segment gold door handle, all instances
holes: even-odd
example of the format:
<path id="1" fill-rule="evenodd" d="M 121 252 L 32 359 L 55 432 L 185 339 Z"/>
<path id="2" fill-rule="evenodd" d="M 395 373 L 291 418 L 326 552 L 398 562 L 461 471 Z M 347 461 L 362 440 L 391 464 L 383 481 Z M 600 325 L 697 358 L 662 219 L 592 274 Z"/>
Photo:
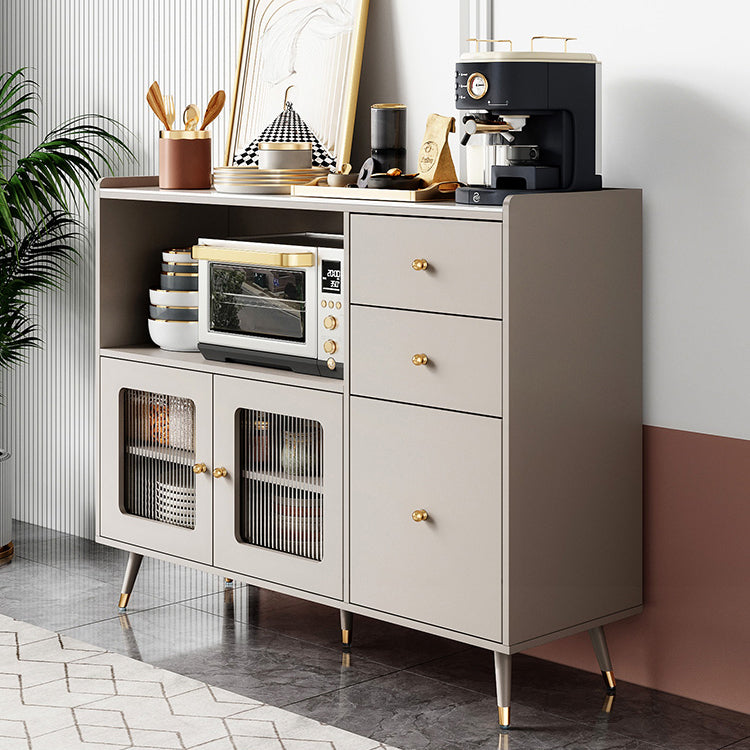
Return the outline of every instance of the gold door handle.
<path id="1" fill-rule="evenodd" d="M 412 512 L 412 520 L 416 522 L 420 522 L 425 521 L 429 518 L 428 512 L 423 509 L 419 509 Z"/>
<path id="2" fill-rule="evenodd" d="M 426 271 L 429 265 L 427 259 L 416 259 L 412 261 L 412 268 L 416 271 Z"/>
<path id="3" fill-rule="evenodd" d="M 418 366 L 428 365 L 428 358 L 426 354 L 422 353 L 423 354 L 417 354 L 413 355 L 412 360 L 413 365 Z"/>
<path id="4" fill-rule="evenodd" d="M 197 463 L 193 465 L 193 471 L 195 474 L 199 474 L 208 472 L 208 466 L 204 463 Z"/>
<path id="5" fill-rule="evenodd" d="M 222 467 L 218 467 L 214 469 L 212 473 L 215 478 L 220 478 L 225 477 L 227 476 L 227 472 L 226 468 Z"/>

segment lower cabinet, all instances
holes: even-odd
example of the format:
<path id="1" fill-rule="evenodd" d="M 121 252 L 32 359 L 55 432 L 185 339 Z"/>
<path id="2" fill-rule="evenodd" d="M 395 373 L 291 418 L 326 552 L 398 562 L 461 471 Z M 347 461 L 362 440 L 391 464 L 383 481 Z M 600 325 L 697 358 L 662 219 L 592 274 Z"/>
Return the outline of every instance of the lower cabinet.
<path id="1" fill-rule="evenodd" d="M 502 519 L 501 515 L 502 431 L 500 419 L 355 397 L 350 402 L 351 517 L 351 603 L 488 639 L 501 641 L 501 609 Z"/>
<path id="2" fill-rule="evenodd" d="M 343 594 L 342 523 L 342 398 L 340 394 L 106 358 L 101 358 L 101 445 L 100 532 L 103 537 L 341 600 Z"/>
<path id="3" fill-rule="evenodd" d="M 214 400 L 214 463 L 228 473 L 214 482 L 214 559 L 217 566 L 337 599 L 343 596 L 342 441 L 342 396 L 338 394 L 217 376 Z"/>
<path id="4" fill-rule="evenodd" d="M 196 474 L 193 469 L 196 464 L 212 465 L 212 375 L 153 366 L 102 357 L 100 372 L 100 533 L 104 537 L 207 564 L 212 562 L 213 536 L 212 475 L 207 472 Z"/>

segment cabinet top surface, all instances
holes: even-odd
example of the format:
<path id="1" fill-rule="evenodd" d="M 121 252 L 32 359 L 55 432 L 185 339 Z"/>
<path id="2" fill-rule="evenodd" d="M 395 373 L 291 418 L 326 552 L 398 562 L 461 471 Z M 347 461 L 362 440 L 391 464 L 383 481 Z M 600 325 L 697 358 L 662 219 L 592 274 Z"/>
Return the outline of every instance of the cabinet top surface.
<path id="1" fill-rule="evenodd" d="M 99 198 L 106 199 L 178 203 L 190 203 L 200 205 L 219 205 L 254 208 L 277 208 L 295 210 L 333 211 L 340 212 L 396 215 L 493 221 L 502 221 L 503 212 L 502 207 L 473 206 L 455 204 L 450 200 L 412 203 L 406 202 L 353 199 L 318 198 L 269 195 L 248 195 L 220 193 L 213 189 L 205 190 L 165 190 L 148 184 L 149 178 L 109 178 L 102 181 L 99 188 Z"/>

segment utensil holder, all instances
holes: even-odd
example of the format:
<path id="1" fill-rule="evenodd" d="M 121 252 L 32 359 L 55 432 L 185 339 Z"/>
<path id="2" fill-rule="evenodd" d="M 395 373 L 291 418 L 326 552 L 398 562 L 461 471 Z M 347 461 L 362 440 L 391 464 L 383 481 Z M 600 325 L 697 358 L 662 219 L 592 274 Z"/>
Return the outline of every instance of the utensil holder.
<path id="1" fill-rule="evenodd" d="M 211 139 L 208 131 L 172 130 L 161 131 L 159 143 L 159 187 L 163 189 L 207 189 L 211 187 Z"/>

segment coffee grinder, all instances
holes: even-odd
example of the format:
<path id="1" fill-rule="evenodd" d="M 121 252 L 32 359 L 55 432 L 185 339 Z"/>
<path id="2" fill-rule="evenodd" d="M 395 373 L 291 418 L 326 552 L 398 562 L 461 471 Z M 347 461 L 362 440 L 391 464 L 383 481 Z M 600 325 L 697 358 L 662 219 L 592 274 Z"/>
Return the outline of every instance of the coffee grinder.
<path id="1" fill-rule="evenodd" d="M 466 148 L 467 186 L 456 190 L 457 203 L 501 205 L 506 196 L 519 193 L 594 190 L 601 189 L 600 162 L 600 115 L 601 65 L 593 54 L 567 52 L 567 43 L 572 37 L 533 37 L 530 51 L 512 51 L 512 43 L 508 40 L 468 40 L 478 42 L 504 42 L 511 45 L 510 51 L 466 52 L 456 66 L 456 108 L 467 112 L 463 117 L 464 133 L 461 143 Z M 539 39 L 561 39 L 566 44 L 563 52 L 534 52 L 534 42 Z"/>

